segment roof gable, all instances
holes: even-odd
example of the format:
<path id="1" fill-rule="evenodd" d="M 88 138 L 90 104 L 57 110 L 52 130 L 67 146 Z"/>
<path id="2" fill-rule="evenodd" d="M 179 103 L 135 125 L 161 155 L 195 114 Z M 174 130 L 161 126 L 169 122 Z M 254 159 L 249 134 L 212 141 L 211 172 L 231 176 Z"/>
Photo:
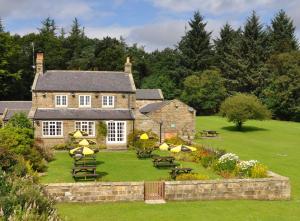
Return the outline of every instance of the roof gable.
<path id="1" fill-rule="evenodd" d="M 164 106 L 170 102 L 171 101 L 164 101 L 160 102 L 157 102 L 148 104 L 142 107 L 141 107 L 139 111 L 144 114 L 148 114 L 147 113 L 155 111 L 160 109 Z"/>
<path id="2" fill-rule="evenodd" d="M 32 103 L 31 101 L 0 101 L 0 114 L 1 116 L 4 112 L 6 108 L 9 109 L 28 109 L 29 111 L 30 107 L 31 109 Z"/>
<path id="3" fill-rule="evenodd" d="M 136 92 L 136 99 L 139 100 L 162 100 L 164 99 L 163 96 L 161 89 L 137 89 Z"/>
<path id="4" fill-rule="evenodd" d="M 38 77 L 35 87 L 32 89 L 35 91 L 67 91 L 74 92 L 78 91 L 83 92 L 134 92 L 135 88 L 134 84 L 131 79 L 131 74 L 123 72 L 96 71 L 71 71 L 55 70 L 51 70 L 53 71 L 48 71 Z"/>

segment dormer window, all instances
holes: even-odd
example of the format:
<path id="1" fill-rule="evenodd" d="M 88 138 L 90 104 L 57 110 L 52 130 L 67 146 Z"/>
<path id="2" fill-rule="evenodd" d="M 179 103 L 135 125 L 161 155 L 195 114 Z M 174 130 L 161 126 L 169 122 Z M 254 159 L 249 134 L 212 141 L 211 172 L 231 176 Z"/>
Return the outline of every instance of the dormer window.
<path id="1" fill-rule="evenodd" d="M 58 107 L 66 107 L 68 106 L 67 95 L 56 95 L 55 98 L 55 106 Z"/>
<path id="2" fill-rule="evenodd" d="M 91 96 L 89 95 L 79 95 L 79 107 L 91 107 Z"/>
<path id="3" fill-rule="evenodd" d="M 102 107 L 105 108 L 113 108 L 114 106 L 114 96 L 102 96 Z"/>

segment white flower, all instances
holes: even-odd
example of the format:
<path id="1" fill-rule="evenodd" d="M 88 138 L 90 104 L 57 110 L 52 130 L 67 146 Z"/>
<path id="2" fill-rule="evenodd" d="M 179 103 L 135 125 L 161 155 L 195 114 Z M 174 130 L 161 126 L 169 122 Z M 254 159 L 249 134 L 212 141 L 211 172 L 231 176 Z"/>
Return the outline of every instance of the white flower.
<path id="1" fill-rule="evenodd" d="M 251 168 L 257 164 L 259 162 L 256 160 L 250 160 L 248 161 L 241 161 L 238 165 L 241 170 L 247 170 Z"/>
<path id="2" fill-rule="evenodd" d="M 219 158 L 218 162 L 219 160 L 219 163 L 224 163 L 228 161 L 238 161 L 239 159 L 239 157 L 235 154 L 231 153 L 227 153 L 223 155 Z"/>

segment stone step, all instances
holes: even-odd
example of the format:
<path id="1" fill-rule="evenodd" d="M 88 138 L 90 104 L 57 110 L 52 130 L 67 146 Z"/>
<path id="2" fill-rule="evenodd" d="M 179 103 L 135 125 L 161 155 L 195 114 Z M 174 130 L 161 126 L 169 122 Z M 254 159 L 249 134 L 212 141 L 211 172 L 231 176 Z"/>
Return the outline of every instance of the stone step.
<path id="1" fill-rule="evenodd" d="M 145 200 L 145 203 L 148 204 L 164 204 L 167 202 L 165 200 L 161 199 L 159 200 Z"/>

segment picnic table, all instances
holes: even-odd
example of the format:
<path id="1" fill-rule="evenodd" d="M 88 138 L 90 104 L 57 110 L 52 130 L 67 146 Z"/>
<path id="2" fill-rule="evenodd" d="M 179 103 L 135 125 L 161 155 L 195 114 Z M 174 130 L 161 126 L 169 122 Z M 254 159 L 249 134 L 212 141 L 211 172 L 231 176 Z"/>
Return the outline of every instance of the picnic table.
<path id="1" fill-rule="evenodd" d="M 175 158 L 171 156 L 154 156 L 152 162 L 153 160 L 153 165 L 156 167 L 174 167 L 178 165 L 178 164 L 174 162 L 175 160 Z"/>
<path id="2" fill-rule="evenodd" d="M 219 133 L 217 131 L 213 130 L 203 130 L 200 132 L 202 137 L 214 137 L 218 136 Z"/>
<path id="3" fill-rule="evenodd" d="M 194 169 L 190 168 L 181 168 L 175 167 L 177 168 L 172 168 L 170 174 L 172 179 L 176 179 L 177 176 L 181 174 L 185 174 L 189 173 Z"/>
<path id="4" fill-rule="evenodd" d="M 151 158 L 152 156 L 152 151 L 154 150 L 150 149 L 146 150 L 137 149 L 136 152 L 138 158 L 140 159 Z"/>
<path id="5" fill-rule="evenodd" d="M 85 180 L 89 177 L 90 178 L 97 178 L 98 174 L 97 176 L 96 170 L 96 166 L 75 166 L 75 168 L 74 166 L 72 170 L 72 174 L 74 178 L 74 179 L 79 178 L 84 178 Z"/>
<path id="6" fill-rule="evenodd" d="M 96 163 L 96 159 L 95 156 L 88 156 L 90 157 L 84 156 L 86 157 L 76 158 L 74 156 L 74 165 L 77 166 L 83 166 L 96 165 L 97 161 Z"/>

